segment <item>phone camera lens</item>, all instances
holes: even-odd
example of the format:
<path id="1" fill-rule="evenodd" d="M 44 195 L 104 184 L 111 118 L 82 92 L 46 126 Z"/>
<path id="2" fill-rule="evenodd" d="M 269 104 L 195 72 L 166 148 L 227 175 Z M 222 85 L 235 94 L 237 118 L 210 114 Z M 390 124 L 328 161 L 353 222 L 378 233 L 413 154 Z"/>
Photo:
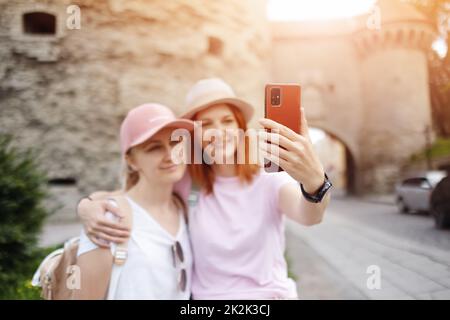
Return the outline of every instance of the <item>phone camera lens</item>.
<path id="1" fill-rule="evenodd" d="M 271 91 L 271 104 L 274 105 L 280 105 L 280 94 L 281 96 L 280 88 L 272 88 Z"/>

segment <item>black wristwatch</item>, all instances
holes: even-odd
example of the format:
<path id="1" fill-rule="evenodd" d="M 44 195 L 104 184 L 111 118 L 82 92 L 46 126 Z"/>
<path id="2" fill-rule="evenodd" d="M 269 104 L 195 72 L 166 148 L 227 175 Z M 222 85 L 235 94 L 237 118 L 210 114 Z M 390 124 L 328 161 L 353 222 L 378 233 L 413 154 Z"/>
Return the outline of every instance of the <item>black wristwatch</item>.
<path id="1" fill-rule="evenodd" d="M 310 194 L 305 191 L 302 184 L 300 183 L 301 190 L 303 195 L 306 199 L 307 200 L 313 203 L 320 203 L 329 189 L 332 187 L 332 184 L 325 172 L 325 179 L 323 184 L 315 194 L 313 195 Z"/>

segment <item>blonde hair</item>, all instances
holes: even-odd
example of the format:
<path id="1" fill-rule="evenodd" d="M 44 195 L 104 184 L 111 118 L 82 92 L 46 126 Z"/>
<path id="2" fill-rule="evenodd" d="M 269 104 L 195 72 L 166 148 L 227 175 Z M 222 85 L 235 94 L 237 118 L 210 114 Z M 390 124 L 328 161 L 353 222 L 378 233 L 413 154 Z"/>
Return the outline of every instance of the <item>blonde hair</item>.
<path id="1" fill-rule="evenodd" d="M 120 173 L 120 179 L 121 189 L 125 191 L 129 190 L 138 183 L 139 179 L 139 174 L 138 172 L 133 170 L 128 164 L 125 158 L 123 156 L 122 161 Z M 127 155 L 129 152 L 128 150 Z"/>

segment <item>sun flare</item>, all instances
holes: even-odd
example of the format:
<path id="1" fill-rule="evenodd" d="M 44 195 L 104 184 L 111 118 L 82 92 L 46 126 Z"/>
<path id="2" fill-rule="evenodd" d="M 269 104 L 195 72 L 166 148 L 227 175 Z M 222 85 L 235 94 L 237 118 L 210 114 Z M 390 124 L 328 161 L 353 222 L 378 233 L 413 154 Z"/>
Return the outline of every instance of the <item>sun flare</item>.
<path id="1" fill-rule="evenodd" d="M 286 21 L 293 20 L 326 20 L 350 17 L 370 11 L 376 2 L 376 0 L 268 0 L 268 4 L 267 11 L 269 20 L 282 20 Z"/>

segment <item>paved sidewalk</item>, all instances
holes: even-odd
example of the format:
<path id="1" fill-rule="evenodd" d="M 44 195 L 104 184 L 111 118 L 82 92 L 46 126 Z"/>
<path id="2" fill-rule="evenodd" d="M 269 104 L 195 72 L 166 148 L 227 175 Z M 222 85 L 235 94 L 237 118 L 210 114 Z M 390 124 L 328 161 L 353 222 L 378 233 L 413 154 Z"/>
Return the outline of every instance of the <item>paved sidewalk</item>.
<path id="1" fill-rule="evenodd" d="M 295 279 L 297 283 L 297 289 L 300 300 L 307 300 L 318 299 L 322 300 L 339 299 L 350 299 L 359 300 L 366 299 L 366 296 L 355 287 L 331 264 L 318 253 L 306 242 L 302 238 L 296 231 L 289 226 L 286 231 L 286 245 L 289 268 L 295 275 Z"/>
<path id="2" fill-rule="evenodd" d="M 371 195 L 366 195 L 359 199 L 358 200 L 367 202 L 383 204 L 392 205 L 396 205 L 396 196 L 393 194 L 379 194 L 381 195 L 375 194 L 369 194 Z"/>
<path id="3" fill-rule="evenodd" d="M 354 196 L 349 196 L 344 193 L 340 192 L 336 192 L 334 193 L 333 194 L 333 199 L 342 200 L 355 200 L 370 203 L 379 204 L 392 205 L 396 205 L 396 196 L 394 193 L 388 194 L 368 194 L 361 196 L 358 197 Z"/>
<path id="4" fill-rule="evenodd" d="M 331 208 L 327 212 L 326 217 L 320 226 L 304 227 L 287 220 L 288 255 L 292 256 L 294 273 L 296 272 L 306 279 L 304 285 L 300 290 L 311 292 L 302 296 L 309 298 L 324 298 L 345 299 L 349 298 L 378 299 L 450 299 L 450 251 L 402 238 L 341 216 Z M 369 276 L 366 269 L 372 265 L 379 266 L 381 271 L 381 289 L 368 290 L 366 282 Z M 299 258 L 299 254 L 295 255 L 296 251 L 304 250 L 305 246 L 317 254 L 320 258 L 315 257 L 313 262 L 308 261 L 308 255 Z M 310 275 L 315 273 L 320 289 L 315 286 L 314 280 L 306 280 Z M 314 268 L 307 270 L 312 263 Z M 299 243 L 296 238 L 301 240 Z"/>

